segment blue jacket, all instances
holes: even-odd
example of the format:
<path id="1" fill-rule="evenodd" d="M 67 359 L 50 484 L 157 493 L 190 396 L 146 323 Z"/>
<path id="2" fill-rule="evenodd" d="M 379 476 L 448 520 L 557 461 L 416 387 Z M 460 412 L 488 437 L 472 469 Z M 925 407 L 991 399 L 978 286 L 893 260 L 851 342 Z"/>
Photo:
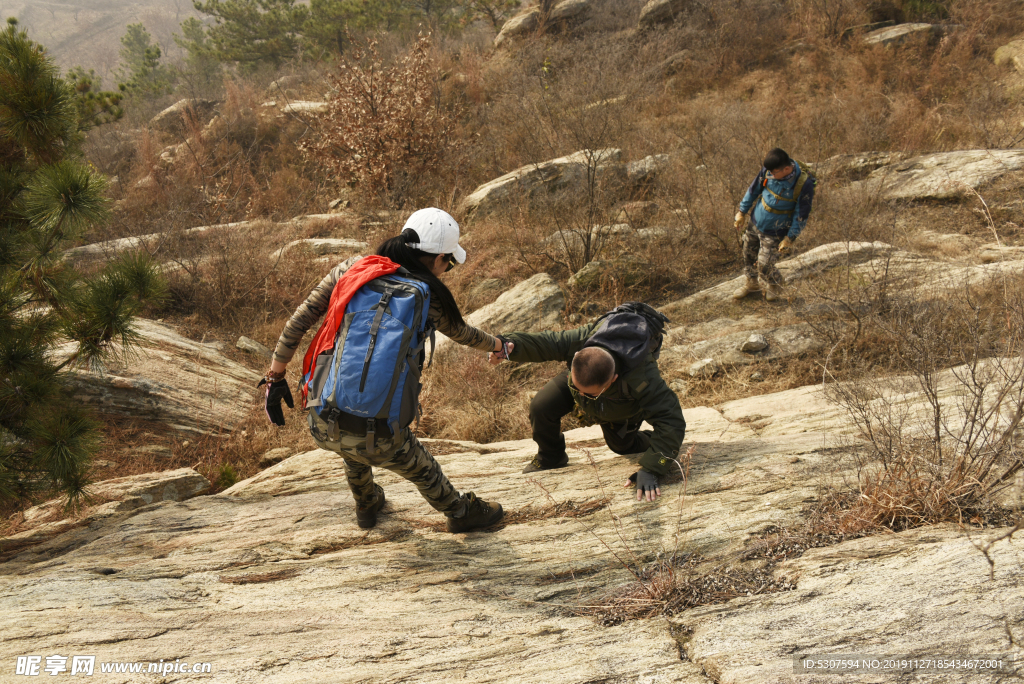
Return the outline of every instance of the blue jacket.
<path id="1" fill-rule="evenodd" d="M 794 199 L 793 194 L 798 178 L 803 172 L 798 163 L 794 161 L 794 172 L 784 180 L 776 180 L 763 167 L 746 192 L 739 206 L 740 212 L 747 213 L 753 207 L 752 221 L 760 233 L 773 237 L 787 236 L 794 241 L 803 230 L 810 213 L 817 179 L 811 176 L 804 182 L 799 198 Z"/>

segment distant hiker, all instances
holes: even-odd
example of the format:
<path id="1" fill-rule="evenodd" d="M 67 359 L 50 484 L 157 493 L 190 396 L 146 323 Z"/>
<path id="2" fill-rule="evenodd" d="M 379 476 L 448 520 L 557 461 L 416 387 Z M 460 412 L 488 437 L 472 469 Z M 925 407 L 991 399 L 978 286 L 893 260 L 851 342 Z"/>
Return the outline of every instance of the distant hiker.
<path id="1" fill-rule="evenodd" d="M 352 257 L 331 270 L 287 322 L 278 342 L 267 377 L 266 410 L 271 422 L 283 426 L 282 398 L 292 408 L 293 400 L 284 374 L 303 336 L 322 316 L 326 316 L 304 359 L 301 387 L 312 438 L 321 447 L 341 454 L 348 482 L 357 504 L 356 516 L 359 527 L 372 528 L 385 501 L 384 490 L 373 482 L 372 466 L 386 468 L 412 482 L 431 506 L 446 515 L 449 532 L 463 532 L 492 525 L 504 515 L 501 505 L 484 501 L 472 493 L 460 495 L 445 476 L 437 462 L 407 427 L 417 414 L 421 372 L 426 353 L 426 341 L 437 329 L 457 343 L 484 351 L 501 350 L 501 341 L 465 323 L 452 294 L 438 277 L 467 258 L 459 243 L 459 226 L 451 216 L 440 209 L 430 208 L 413 212 L 400 235 L 381 243 L 374 256 Z"/>
<path id="2" fill-rule="evenodd" d="M 783 150 L 776 147 L 770 151 L 764 160 L 763 167 L 744 195 L 735 218 L 735 227 L 740 230 L 746 226 L 743 236 L 743 245 L 746 283 L 733 294 L 734 299 L 741 299 L 752 293 L 760 291 L 759 277 L 765 288 L 765 300 L 774 301 L 781 296 L 783 279 L 775 264 L 797 238 L 803 229 L 810 214 L 817 179 Z"/>
<path id="3" fill-rule="evenodd" d="M 608 447 L 617 454 L 642 453 L 639 469 L 624 485 L 637 487 L 637 499 L 655 500 L 661 493 L 658 478 L 666 475 L 677 465 L 675 460 L 684 438 L 686 426 L 677 396 L 662 379 L 657 362 L 664 324 L 668 319 L 646 304 L 631 302 L 618 307 L 593 323 L 562 332 L 514 333 L 499 336 L 506 344 L 503 353 L 488 354 L 488 360 L 495 366 L 505 358 L 515 362 L 565 361 L 570 368 L 549 381 L 531 401 L 530 419 L 539 454 L 524 469 L 524 473 L 561 468 L 568 465 L 565 439 L 561 431 L 561 418 L 576 409 L 584 418 L 600 425 Z M 644 419 L 654 427 L 653 432 L 639 430 Z"/>

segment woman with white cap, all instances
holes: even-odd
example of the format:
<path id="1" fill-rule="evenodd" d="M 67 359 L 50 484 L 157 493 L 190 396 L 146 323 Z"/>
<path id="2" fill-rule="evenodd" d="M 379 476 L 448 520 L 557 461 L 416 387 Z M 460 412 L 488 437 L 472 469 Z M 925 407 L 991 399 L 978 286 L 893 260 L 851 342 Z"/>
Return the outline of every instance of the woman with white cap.
<path id="1" fill-rule="evenodd" d="M 376 524 L 377 514 L 385 502 L 384 490 L 373 482 L 372 466 L 383 467 L 413 482 L 427 502 L 447 516 L 447 529 L 454 533 L 491 526 L 504 515 L 500 504 L 486 502 L 470 492 L 462 496 L 451 484 L 437 462 L 407 427 L 394 436 L 378 436 L 373 454 L 365 450 L 366 436 L 341 432 L 338 442 L 326 442 L 313 435 L 319 445 L 342 455 L 348 483 L 357 503 L 356 517 L 360 527 L 371 528 Z M 375 253 L 406 269 L 409 275 L 426 283 L 431 293 L 428 317 L 436 329 L 457 343 L 487 352 L 503 351 L 502 341 L 466 323 L 451 293 L 438 276 L 466 260 L 466 252 L 459 244 L 459 225 L 449 214 L 437 208 L 416 210 L 408 219 L 400 235 L 386 240 Z M 293 356 L 303 335 L 327 312 L 332 293 L 344 274 L 363 257 L 356 256 L 338 265 L 325 277 L 288 321 L 278 341 L 270 369 L 265 378 L 267 385 L 267 412 L 272 422 L 283 426 L 282 398 L 291 407 L 293 402 L 288 384 L 284 379 L 286 366 Z"/>

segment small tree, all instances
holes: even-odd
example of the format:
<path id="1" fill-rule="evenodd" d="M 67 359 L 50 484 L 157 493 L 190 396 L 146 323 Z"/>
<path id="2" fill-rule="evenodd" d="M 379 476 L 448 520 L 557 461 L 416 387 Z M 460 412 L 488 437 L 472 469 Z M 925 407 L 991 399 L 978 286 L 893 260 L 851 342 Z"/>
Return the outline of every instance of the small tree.
<path id="1" fill-rule="evenodd" d="M 162 284 L 152 263 L 144 256 L 126 255 L 87 278 L 64 260 L 64 249 L 87 227 L 104 218 L 103 180 L 81 159 L 75 92 L 43 50 L 10 20 L 0 35 L 0 500 L 23 497 L 40 490 L 62 490 L 73 501 L 83 494 L 89 458 L 98 446 L 98 427 L 86 409 L 74 400 L 63 380 L 63 371 L 74 364 L 96 362 L 113 352 L 129 354 L 136 336 L 131 320 L 145 301 L 161 295 Z M 70 351 L 57 349 L 64 342 L 73 343 Z"/>
<path id="2" fill-rule="evenodd" d="M 79 66 L 71 70 L 67 75 L 67 79 L 74 90 L 75 96 L 75 103 L 79 130 L 83 132 L 97 126 L 118 121 L 123 115 L 125 110 L 120 106 L 124 96 L 122 91 L 102 91 L 102 79 L 91 69 L 86 73 L 83 67 Z"/>
<path id="3" fill-rule="evenodd" d="M 196 17 L 190 17 L 180 25 L 182 33 L 173 35 L 174 42 L 187 53 L 181 73 L 182 78 L 186 84 L 193 92 L 193 98 L 197 90 L 207 90 L 215 84 L 221 72 L 221 62 L 217 59 L 207 38 L 206 29 L 202 22 Z"/>
<path id="4" fill-rule="evenodd" d="M 463 0 L 461 4 L 464 10 L 463 21 L 468 22 L 481 18 L 490 23 L 495 32 L 499 32 L 506 21 L 522 4 L 520 0 Z"/>
<path id="5" fill-rule="evenodd" d="M 409 12 L 401 0 L 310 0 L 310 15 L 304 33 L 307 49 L 319 49 L 344 54 L 346 50 L 347 35 L 348 31 L 358 31 L 391 30 L 403 24 Z"/>
<path id="6" fill-rule="evenodd" d="M 436 32 L 445 30 L 453 26 L 465 10 L 464 4 L 458 0 L 405 0 L 414 20 L 425 21 L 431 30 Z"/>
<path id="7" fill-rule="evenodd" d="M 424 36 L 397 64 L 385 68 L 378 53 L 375 39 L 353 50 L 350 57 L 342 62 L 334 80 L 335 94 L 330 101 L 328 111 L 318 121 L 319 134 L 306 139 L 300 146 L 304 154 L 326 167 L 330 174 L 342 184 L 357 183 L 365 193 L 390 195 L 400 203 L 403 197 L 393 197 L 402 180 L 433 169 L 455 144 L 453 134 L 458 112 L 444 108 L 436 89 L 437 69 L 429 54 L 430 39 Z"/>
<path id="8" fill-rule="evenodd" d="M 171 76 L 167 69 L 159 64 L 162 53 L 159 46 L 151 44 L 151 36 L 141 23 L 128 25 L 121 41 L 122 46 L 120 50 L 121 66 L 118 73 L 126 88 L 146 94 L 163 94 L 170 91 Z"/>
<path id="9" fill-rule="evenodd" d="M 264 64 L 270 64 L 276 67 L 299 53 L 303 32 L 309 17 L 309 8 L 292 0 L 194 0 L 195 9 L 214 18 L 214 24 L 207 30 L 207 39 L 212 53 L 221 61 L 237 62 L 244 70 L 253 70 Z"/>

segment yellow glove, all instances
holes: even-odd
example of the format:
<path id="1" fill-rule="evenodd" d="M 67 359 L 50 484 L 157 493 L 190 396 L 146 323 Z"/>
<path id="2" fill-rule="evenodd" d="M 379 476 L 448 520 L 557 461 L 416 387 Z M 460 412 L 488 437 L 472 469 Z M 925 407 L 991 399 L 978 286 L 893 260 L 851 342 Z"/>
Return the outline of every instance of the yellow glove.
<path id="1" fill-rule="evenodd" d="M 787 236 L 782 241 L 779 246 L 778 250 L 780 254 L 784 253 L 788 251 L 792 244 L 792 240 Z"/>
<path id="2" fill-rule="evenodd" d="M 735 216 L 734 224 L 736 229 L 740 229 L 742 228 L 746 218 L 746 215 L 742 212 L 737 212 Z"/>

